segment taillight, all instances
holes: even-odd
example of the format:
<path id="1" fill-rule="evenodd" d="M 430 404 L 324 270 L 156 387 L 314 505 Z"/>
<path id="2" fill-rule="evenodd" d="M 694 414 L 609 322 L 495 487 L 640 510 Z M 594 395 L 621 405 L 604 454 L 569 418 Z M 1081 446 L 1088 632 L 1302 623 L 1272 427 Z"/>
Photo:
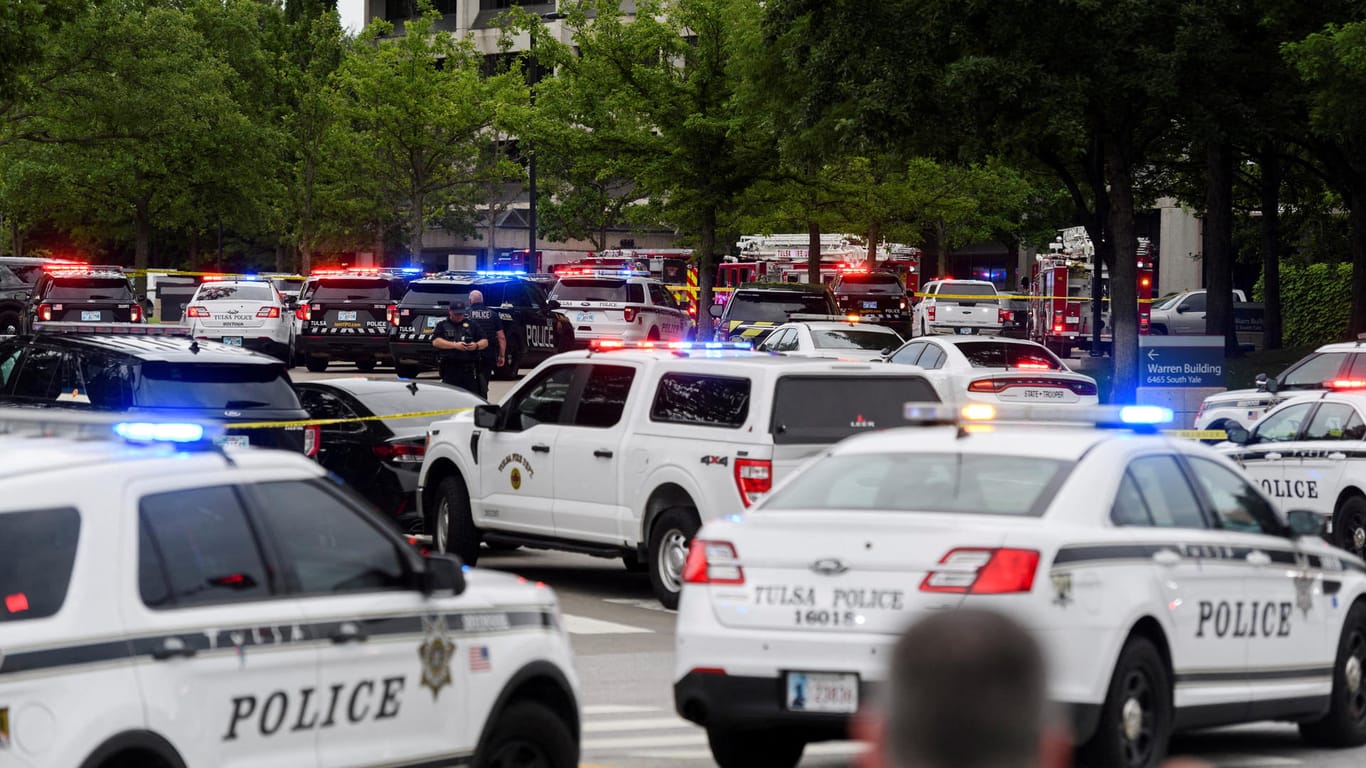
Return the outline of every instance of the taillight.
<path id="1" fill-rule="evenodd" d="M 683 576 L 684 583 L 736 585 L 744 584 L 744 574 L 733 545 L 727 542 L 694 539 L 691 544 L 684 567 Z"/>
<path id="2" fill-rule="evenodd" d="M 134 323 L 138 323 L 143 321 L 143 311 L 141 305 L 137 304 L 130 305 L 130 321 Z"/>
<path id="3" fill-rule="evenodd" d="M 209 318 L 211 315 L 209 310 L 205 307 L 192 305 L 187 308 L 186 312 L 186 316 L 190 318 Z"/>
<path id="4" fill-rule="evenodd" d="M 1066 379 L 1040 378 L 987 378 L 973 381 L 968 384 L 967 388 L 968 392 L 983 393 L 999 393 L 1012 387 L 1065 388 L 1080 396 L 1096 396 L 1098 387 L 1092 382 Z"/>
<path id="5" fill-rule="evenodd" d="M 899 301 L 899 308 L 903 310 L 907 309 L 907 302 L 904 298 Z"/>
<path id="6" fill-rule="evenodd" d="M 372 446 L 373 453 L 379 458 L 398 463 L 421 463 L 425 454 L 426 443 L 382 443 Z"/>
<path id="7" fill-rule="evenodd" d="M 935 306 L 931 305 L 926 308 L 926 316 L 927 320 L 932 322 L 935 321 L 936 311 Z"/>
<path id="8" fill-rule="evenodd" d="M 771 460 L 736 459 L 734 465 L 734 474 L 736 483 L 744 507 L 750 506 L 757 501 L 759 497 L 770 490 L 772 486 L 772 464 Z"/>
<path id="9" fill-rule="evenodd" d="M 280 318 L 280 308 L 277 306 L 272 306 L 270 307 L 262 307 L 258 309 L 257 318 Z"/>
<path id="10" fill-rule="evenodd" d="M 922 581 L 919 591 L 928 592 L 969 594 L 999 594 L 1022 593 L 1031 591 L 1040 556 L 1039 552 L 1033 550 L 1009 549 L 956 548 L 947 553 Z"/>
<path id="11" fill-rule="evenodd" d="M 1011 314 L 1009 310 L 1001 308 L 1002 309 L 998 309 L 998 322 L 1003 325 L 1009 322 L 1011 318 Z"/>
<path id="12" fill-rule="evenodd" d="M 321 433 L 319 425 L 306 425 L 304 428 L 304 452 L 307 457 L 312 458 L 317 457 L 321 442 Z"/>
<path id="13" fill-rule="evenodd" d="M 39 321 L 51 321 L 52 317 L 52 305 L 48 304 L 40 304 L 37 309 L 37 313 Z"/>
<path id="14" fill-rule="evenodd" d="M 295 308 L 295 317 L 300 320 L 311 320 L 311 309 L 309 305 L 301 305 Z"/>
<path id="15" fill-rule="evenodd" d="M 391 304 L 387 307 L 386 316 L 388 323 L 396 327 L 399 326 L 399 319 L 398 308 L 396 304 Z"/>
<path id="16" fill-rule="evenodd" d="M 630 323 L 634 322 L 640 312 L 637 307 L 627 307 L 623 309 L 623 317 L 626 323 Z"/>

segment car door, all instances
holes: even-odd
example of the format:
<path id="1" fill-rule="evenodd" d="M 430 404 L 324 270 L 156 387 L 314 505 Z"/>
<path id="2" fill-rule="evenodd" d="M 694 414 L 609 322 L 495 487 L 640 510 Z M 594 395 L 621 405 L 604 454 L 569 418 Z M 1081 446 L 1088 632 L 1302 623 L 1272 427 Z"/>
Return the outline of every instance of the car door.
<path id="1" fill-rule="evenodd" d="M 932 339 L 926 342 L 926 346 L 916 364 L 925 370 L 925 376 L 930 382 L 943 402 L 951 405 L 961 402 L 966 399 L 965 389 L 945 367 L 949 361 L 949 353 L 946 348 L 948 345 Z"/>
<path id="2" fill-rule="evenodd" d="M 1134 528 L 1134 552 L 1148 563 L 1153 585 L 1167 611 L 1175 688 L 1174 704 L 1179 708 L 1211 706 L 1246 707 L 1250 694 L 1246 682 L 1247 638 L 1238 632 L 1234 620 L 1245 599 L 1246 564 L 1236 561 L 1225 531 L 1213 529 L 1188 473 L 1175 454 L 1153 453 L 1132 458 L 1122 478 L 1112 510 L 1113 523 Z"/>
<path id="3" fill-rule="evenodd" d="M 1246 637 L 1248 649 L 1248 678 L 1253 710 L 1249 718 L 1284 717 L 1293 714 L 1317 714 L 1322 698 L 1330 693 L 1336 642 L 1327 642 L 1329 625 L 1322 570 L 1311 566 L 1310 558 L 1286 532 L 1268 500 L 1233 470 L 1202 456 L 1186 456 L 1186 462 L 1231 551 L 1231 556 L 1243 566 L 1246 596 L 1233 615 L 1234 632 Z"/>
<path id="4" fill-rule="evenodd" d="M 1366 432 L 1366 426 L 1356 408 L 1346 402 L 1319 402 L 1292 449 L 1286 451 L 1283 461 L 1284 482 L 1277 490 L 1282 508 L 1287 512 L 1291 509 L 1309 509 L 1331 520 L 1348 463 L 1349 451 L 1355 452 Z"/>
<path id="5" fill-rule="evenodd" d="M 486 607 L 473 598 L 425 596 L 415 575 L 417 555 L 397 537 L 384 531 L 384 522 L 363 510 L 357 500 L 327 481 L 294 479 L 253 483 L 245 488 L 248 499 L 278 551 L 278 557 L 312 632 L 323 642 L 319 647 L 319 699 L 328 703 L 316 732 L 319 763 L 327 767 L 424 764 L 469 757 L 476 735 L 470 731 L 469 667 L 453 640 L 462 628 L 456 609 Z"/>
<path id="6" fill-rule="evenodd" d="M 622 529 L 629 513 L 621 498 L 622 474 L 629 469 L 624 464 L 623 445 L 627 427 L 625 416 L 632 397 L 632 385 L 638 371 L 631 365 L 592 364 L 577 400 L 572 419 L 560 428 L 553 461 L 555 534 L 561 538 L 619 544 L 626 540 Z"/>
<path id="7" fill-rule="evenodd" d="M 1294 403 L 1278 409 L 1262 420 L 1252 432 L 1252 442 L 1231 453 L 1230 457 L 1239 463 L 1253 480 L 1270 496 L 1282 505 L 1287 497 L 1284 487 L 1287 462 L 1295 460 L 1287 457 L 1293 452 L 1286 444 L 1296 440 L 1315 405 L 1314 403 Z"/>
<path id="8" fill-rule="evenodd" d="M 365 422 L 353 421 L 362 415 L 345 397 L 316 385 L 296 386 L 300 402 L 310 419 L 329 420 L 343 419 L 348 420 L 320 425 L 320 441 L 316 459 L 321 465 L 363 493 L 379 469 L 371 448 L 375 441 L 371 434 L 371 426 Z"/>
<path id="9" fill-rule="evenodd" d="M 562 429 L 561 424 L 580 366 L 565 363 L 547 368 L 516 391 L 500 406 L 499 429 L 482 431 L 479 436 L 480 498 L 472 500 L 478 527 L 550 535 L 554 532 L 552 507 L 554 483 L 553 465 L 558 456 L 554 448 Z"/>
<path id="10" fill-rule="evenodd" d="M 222 477 L 169 478 L 141 481 L 129 486 L 124 499 L 138 514 L 130 516 L 124 542 L 107 542 L 120 549 L 122 562 L 136 563 L 136 578 L 119 588 L 137 591 L 125 603 L 125 624 L 133 629 L 132 650 L 150 657 L 136 666 L 148 731 L 169 735 L 187 765 L 295 768 L 317 765 L 316 740 L 319 729 L 334 730 L 330 707 L 336 696 L 319 685 L 317 640 L 272 559 L 258 521 L 249 515 L 234 477 L 225 471 Z"/>
<path id="11" fill-rule="evenodd" d="M 1187 295 L 1176 308 L 1174 313 L 1173 324 L 1175 333 L 1181 335 L 1200 335 L 1205 333 L 1206 301 L 1206 294 L 1203 290 Z"/>

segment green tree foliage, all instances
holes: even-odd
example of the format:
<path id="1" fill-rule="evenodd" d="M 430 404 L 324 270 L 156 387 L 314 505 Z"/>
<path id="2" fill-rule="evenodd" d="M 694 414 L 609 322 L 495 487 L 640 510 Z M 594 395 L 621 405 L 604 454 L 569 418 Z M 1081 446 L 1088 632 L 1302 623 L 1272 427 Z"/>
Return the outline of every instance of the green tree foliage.
<path id="1" fill-rule="evenodd" d="M 1351 287 L 1352 265 L 1344 263 L 1321 263 L 1304 265 L 1282 265 L 1280 275 L 1285 311 L 1283 316 L 1284 342 L 1286 346 L 1318 345 L 1340 341 L 1346 336 L 1352 320 Z M 1258 281 L 1253 293 L 1255 301 L 1265 301 L 1264 282 Z"/>

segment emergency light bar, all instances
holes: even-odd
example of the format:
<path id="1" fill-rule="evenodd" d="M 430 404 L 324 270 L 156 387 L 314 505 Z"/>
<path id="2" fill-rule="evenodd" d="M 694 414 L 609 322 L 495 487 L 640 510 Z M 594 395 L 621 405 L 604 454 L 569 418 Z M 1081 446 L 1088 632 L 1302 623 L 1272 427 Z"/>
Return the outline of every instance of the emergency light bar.
<path id="1" fill-rule="evenodd" d="M 110 335 L 152 336 L 190 336 L 191 329 L 187 326 L 167 323 L 153 324 L 114 322 L 97 324 L 77 322 L 38 322 L 33 324 L 34 333 L 61 334 L 87 334 Z"/>
<path id="2" fill-rule="evenodd" d="M 747 341 L 731 342 L 696 342 L 632 341 L 627 341 L 615 339 L 594 339 L 589 342 L 589 348 L 594 351 L 631 350 L 689 351 L 696 350 L 751 350 L 752 346 Z"/>
<path id="3" fill-rule="evenodd" d="M 650 277 L 649 271 L 604 267 L 576 267 L 560 273 L 559 277 Z"/>
<path id="4" fill-rule="evenodd" d="M 204 282 L 258 282 L 263 279 L 257 275 L 249 274 L 238 275 L 230 274 L 216 274 L 212 275 L 206 275 L 202 278 Z"/>
<path id="5" fill-rule="evenodd" d="M 1169 423 L 1174 419 L 1174 412 L 1167 407 L 1144 405 L 1073 407 L 1044 405 L 998 406 L 988 403 L 972 403 L 960 408 L 936 403 L 908 402 L 903 405 L 903 417 L 907 422 L 923 425 L 945 425 L 994 422 L 1034 422 L 1088 425 L 1104 428 L 1124 428 L 1139 431 L 1150 431 L 1159 425 Z"/>
<path id="6" fill-rule="evenodd" d="M 525 270 L 476 270 L 475 274 L 479 276 L 490 277 L 521 277 L 527 274 Z"/>
<path id="7" fill-rule="evenodd" d="M 860 316 L 856 314 L 840 315 L 812 314 L 801 313 L 794 313 L 787 316 L 790 321 L 810 321 L 833 322 L 841 322 L 856 323 L 860 322 Z"/>
<path id="8" fill-rule="evenodd" d="M 325 269 L 316 269 L 310 272 L 310 276 L 380 276 L 381 272 L 380 268 L 327 268 Z"/>
<path id="9" fill-rule="evenodd" d="M 180 421 L 142 420 L 130 420 L 127 414 L 106 414 L 75 412 L 62 409 L 0 408 L 0 434 L 27 435 L 38 437 L 60 436 L 81 439 L 111 440 L 116 439 L 139 444 L 169 443 L 176 444 L 199 443 L 221 436 L 225 430 L 221 424 Z"/>

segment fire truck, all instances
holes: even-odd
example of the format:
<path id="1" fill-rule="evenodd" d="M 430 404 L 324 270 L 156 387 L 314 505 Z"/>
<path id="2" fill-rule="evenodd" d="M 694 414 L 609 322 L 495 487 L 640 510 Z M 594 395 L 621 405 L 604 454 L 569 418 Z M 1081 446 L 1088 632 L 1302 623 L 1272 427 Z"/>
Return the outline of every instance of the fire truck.
<path id="1" fill-rule="evenodd" d="M 1030 339 L 1046 346 L 1062 357 L 1069 357 L 1073 349 L 1089 350 L 1092 342 L 1092 300 L 1094 246 L 1083 227 L 1064 229 L 1058 242 L 1050 243 L 1050 253 L 1037 255 L 1028 290 L 1029 303 L 1028 334 Z M 1151 305 L 1154 249 L 1148 238 L 1139 238 L 1137 268 L 1138 326 L 1140 334 L 1148 334 Z M 1108 352 L 1113 340 L 1110 318 L 1108 273 L 1102 264 L 1100 347 Z"/>

